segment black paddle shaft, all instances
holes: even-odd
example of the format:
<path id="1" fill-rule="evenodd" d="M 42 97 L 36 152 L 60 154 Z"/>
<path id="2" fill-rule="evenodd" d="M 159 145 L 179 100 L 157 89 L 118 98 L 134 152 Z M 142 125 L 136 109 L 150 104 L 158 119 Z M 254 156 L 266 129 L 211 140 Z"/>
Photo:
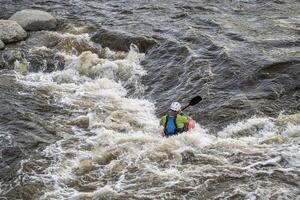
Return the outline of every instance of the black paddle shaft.
<path id="1" fill-rule="evenodd" d="M 198 96 L 197 96 L 192 99 L 191 100 L 189 104 L 180 111 L 182 111 L 189 107 L 190 106 L 196 105 L 198 103 L 202 100 L 202 97 Z"/>

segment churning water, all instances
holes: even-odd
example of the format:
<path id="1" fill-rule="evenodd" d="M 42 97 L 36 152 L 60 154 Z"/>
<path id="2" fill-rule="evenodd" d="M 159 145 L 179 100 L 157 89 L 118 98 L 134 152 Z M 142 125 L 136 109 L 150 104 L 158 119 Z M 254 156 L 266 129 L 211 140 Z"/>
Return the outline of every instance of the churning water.
<path id="1" fill-rule="evenodd" d="M 299 19 L 296 8 L 299 4 L 293 1 L 289 4 L 283 0 L 267 4 L 256 1 L 240 1 L 217 2 L 170 1 L 153 3 L 146 1 L 129 1 L 136 4 L 120 1 L 103 2 L 87 1 L 60 2 L 52 1 L 17 4 L 5 1 L 5 7 L 10 13 L 19 8 L 28 7 L 44 9 L 49 6 L 50 11 L 69 21 L 58 31 L 45 31 L 33 33 L 27 41 L 16 46 L 8 47 L 2 53 L 0 81 L 1 97 L 0 145 L 1 149 L 0 194 L 2 199 L 215 199 L 300 199 L 300 153 L 299 72 Z M 191 95 L 205 95 L 204 103 L 188 112 L 199 122 L 192 132 L 169 138 L 162 138 L 158 114 L 163 113 L 175 98 L 187 102 Z M 79 24 L 83 21 L 100 28 L 99 22 L 105 29 L 100 30 L 100 36 L 90 34 L 93 28 Z M 278 39 L 270 40 L 269 28 L 288 25 L 284 31 L 273 29 Z M 283 17 L 274 11 L 290 8 L 288 17 Z M 255 9 L 274 9 L 263 15 L 257 14 Z M 117 44 L 108 43 L 106 38 L 115 39 Z M 250 19 L 250 10 L 256 13 Z M 247 18 L 248 25 L 240 22 Z M 268 48 L 272 51 L 260 54 Z M 111 28 L 120 32 L 110 32 Z M 273 19 L 276 26 L 270 25 Z"/>

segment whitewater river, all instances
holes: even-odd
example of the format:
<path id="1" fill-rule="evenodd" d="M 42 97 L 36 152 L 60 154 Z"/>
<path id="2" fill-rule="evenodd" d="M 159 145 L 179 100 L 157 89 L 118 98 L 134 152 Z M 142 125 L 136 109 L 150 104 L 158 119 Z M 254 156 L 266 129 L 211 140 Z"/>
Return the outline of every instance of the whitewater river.
<path id="1" fill-rule="evenodd" d="M 56 31 L 32 32 L 26 41 L 8 46 L 0 52 L 0 199 L 68 199 L 81 200 L 104 199 L 196 199 L 242 199 L 255 200 L 300 199 L 300 28 L 300 3 L 295 0 L 257 1 L 253 0 L 195 1 L 150 1 L 146 0 L 112 1 L 79 0 L 65 1 L 52 0 L 20 1 L 0 0 L 0 18 L 7 19 L 18 10 L 32 8 L 48 11 L 58 19 L 59 25 Z M 185 111 L 198 121 L 192 132 L 169 138 L 162 138 L 158 119 L 168 108 L 172 101 L 180 101 L 184 106 L 195 95 L 202 95 L 203 101 Z"/>

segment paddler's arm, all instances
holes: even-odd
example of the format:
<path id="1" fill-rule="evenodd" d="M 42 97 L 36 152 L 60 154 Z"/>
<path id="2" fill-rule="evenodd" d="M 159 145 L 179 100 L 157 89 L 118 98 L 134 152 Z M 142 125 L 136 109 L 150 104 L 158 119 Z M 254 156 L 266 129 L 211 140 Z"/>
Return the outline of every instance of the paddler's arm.
<path id="1" fill-rule="evenodd" d="M 187 124 L 189 121 L 189 117 L 181 115 L 177 115 L 176 122 L 177 128 L 179 128 L 179 129 L 184 127 L 186 123 Z"/>
<path id="2" fill-rule="evenodd" d="M 193 119 L 184 113 L 182 112 L 179 113 L 180 116 L 185 118 L 183 121 L 183 123 L 188 123 L 190 119 Z"/>

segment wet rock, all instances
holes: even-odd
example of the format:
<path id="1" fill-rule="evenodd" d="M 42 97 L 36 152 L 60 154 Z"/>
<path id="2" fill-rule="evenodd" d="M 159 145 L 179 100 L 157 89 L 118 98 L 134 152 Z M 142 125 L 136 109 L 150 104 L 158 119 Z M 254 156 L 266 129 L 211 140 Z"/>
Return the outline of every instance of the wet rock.
<path id="1" fill-rule="evenodd" d="M 18 60 L 24 60 L 23 57 L 23 56 L 20 51 L 16 50 L 6 49 L 5 51 L 1 51 L 0 56 L 0 68 L 3 69 L 14 69 L 15 63 Z"/>
<path id="2" fill-rule="evenodd" d="M 8 43 L 17 42 L 23 40 L 27 37 L 27 34 L 24 30 L 19 24 L 14 21 L 10 20 L 0 20 L 0 41 L 1 39 L 4 43 Z"/>
<path id="3" fill-rule="evenodd" d="M 51 15 L 48 13 L 43 11 L 37 10 L 26 9 L 15 13 L 13 16 L 11 16 L 10 20 L 13 20 L 17 22 L 26 30 L 30 31 L 49 30 L 55 29 L 57 22 L 55 18 Z"/>
<path id="4" fill-rule="evenodd" d="M 50 49 L 41 47 L 39 48 L 35 48 L 31 50 L 31 54 L 26 56 L 29 63 L 28 70 L 32 72 L 37 72 L 41 71 L 46 72 L 50 72 L 48 73 L 58 70 L 63 70 L 65 65 L 65 60 L 63 56 L 58 54 L 57 55 L 57 51 Z"/>
<path id="5" fill-rule="evenodd" d="M 114 50 L 121 51 L 129 51 L 131 42 L 132 43 L 136 45 L 137 45 L 140 51 L 144 52 L 152 47 L 156 44 L 156 41 L 152 39 L 140 36 L 130 35 L 132 34 L 116 31 L 112 31 L 104 29 L 100 29 L 97 33 L 93 35 L 91 39 L 93 42 L 100 43 L 103 47 L 107 47 Z"/>
<path id="6" fill-rule="evenodd" d="M 0 50 L 4 49 L 5 47 L 5 45 L 2 41 L 1 39 L 0 42 Z"/>
<path id="7" fill-rule="evenodd" d="M 61 41 L 61 39 L 58 34 L 56 34 L 53 32 L 44 31 L 40 31 L 38 32 L 34 32 L 30 33 L 30 37 L 29 37 L 26 39 L 24 48 L 31 49 L 29 48 L 36 47 L 34 48 L 40 47 L 55 48 L 57 44 Z"/>

